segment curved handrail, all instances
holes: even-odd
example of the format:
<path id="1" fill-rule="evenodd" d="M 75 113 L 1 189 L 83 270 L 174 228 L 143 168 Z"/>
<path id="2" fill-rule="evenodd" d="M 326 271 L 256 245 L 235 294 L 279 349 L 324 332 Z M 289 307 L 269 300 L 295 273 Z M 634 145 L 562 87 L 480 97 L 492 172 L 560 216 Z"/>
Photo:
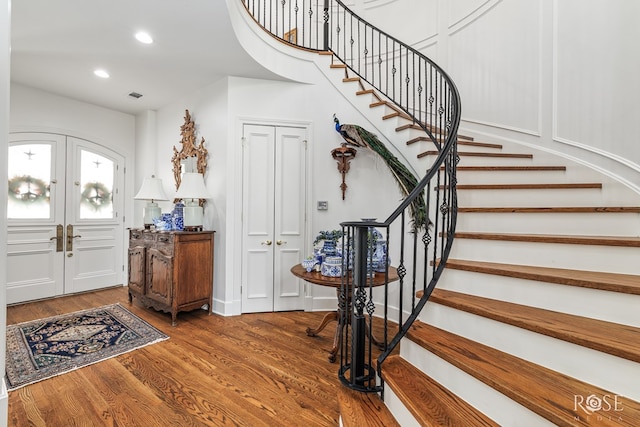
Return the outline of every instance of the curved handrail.
<path id="1" fill-rule="evenodd" d="M 373 346 L 380 343 L 373 339 L 374 314 L 379 297 L 374 297 L 373 281 L 367 266 L 375 262 L 370 243 L 373 229 L 382 230 L 386 248 L 382 254 L 376 254 L 380 274 L 385 274 L 382 352 L 377 359 L 378 377 L 385 359 L 389 356 L 418 316 L 440 278 L 451 250 L 457 217 L 456 166 L 459 159 L 457 152 L 457 135 L 461 114 L 461 100 L 454 82 L 439 66 L 423 54 L 372 25 L 351 11 L 339 0 L 242 0 L 247 10 L 265 30 L 283 41 L 306 49 L 332 52 L 333 56 L 379 93 L 386 104 L 409 122 L 409 126 L 422 130 L 437 149 L 437 155 L 425 175 L 411 192 L 384 222 L 368 221 L 343 222 L 343 252 L 354 256 L 345 256 L 343 268 L 353 270 L 353 274 L 343 277 L 341 291 L 341 321 L 344 326 L 340 350 L 340 378 L 346 386 L 363 391 L 382 391 L 377 385 L 372 360 Z M 418 224 L 411 222 L 412 203 L 419 197 L 425 197 L 425 217 L 429 218 L 428 223 Z M 389 252 L 395 256 L 400 284 L 394 290 L 388 280 L 388 263 L 384 260 L 380 269 L 380 258 L 389 259 Z M 423 291 L 420 299 L 416 299 L 417 290 Z M 397 332 L 389 333 L 392 326 Z"/>

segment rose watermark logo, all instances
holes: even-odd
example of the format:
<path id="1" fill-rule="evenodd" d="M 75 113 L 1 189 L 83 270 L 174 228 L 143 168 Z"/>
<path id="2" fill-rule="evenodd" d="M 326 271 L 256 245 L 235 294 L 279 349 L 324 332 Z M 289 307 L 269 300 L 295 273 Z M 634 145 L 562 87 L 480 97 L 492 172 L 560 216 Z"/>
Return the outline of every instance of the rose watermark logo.
<path id="1" fill-rule="evenodd" d="M 576 413 L 576 419 L 580 419 L 580 417 L 585 415 L 588 421 L 590 417 L 595 415 L 599 419 L 617 419 L 621 420 L 623 409 L 623 404 L 622 400 L 623 396 L 619 395 L 603 394 L 604 395 L 594 394 L 588 395 L 574 395 L 574 410 Z"/>

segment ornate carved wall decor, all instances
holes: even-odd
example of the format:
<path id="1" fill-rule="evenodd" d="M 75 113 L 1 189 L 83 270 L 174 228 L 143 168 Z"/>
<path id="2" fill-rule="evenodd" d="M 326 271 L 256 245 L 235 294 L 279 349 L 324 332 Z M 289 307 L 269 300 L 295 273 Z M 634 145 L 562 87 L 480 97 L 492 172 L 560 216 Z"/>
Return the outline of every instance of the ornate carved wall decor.
<path id="1" fill-rule="evenodd" d="M 205 139 L 201 136 L 201 141 L 197 145 L 195 133 L 195 124 L 191 117 L 189 110 L 185 110 L 185 121 L 181 128 L 181 134 L 182 138 L 180 142 L 183 145 L 179 152 L 175 145 L 173 148 L 173 156 L 171 160 L 173 167 L 173 171 L 176 189 L 180 187 L 182 173 L 187 172 L 196 172 L 200 173 L 204 176 L 207 169 L 207 164 L 208 150 L 204 147 Z M 201 206 L 204 202 L 203 198 L 200 202 Z"/>

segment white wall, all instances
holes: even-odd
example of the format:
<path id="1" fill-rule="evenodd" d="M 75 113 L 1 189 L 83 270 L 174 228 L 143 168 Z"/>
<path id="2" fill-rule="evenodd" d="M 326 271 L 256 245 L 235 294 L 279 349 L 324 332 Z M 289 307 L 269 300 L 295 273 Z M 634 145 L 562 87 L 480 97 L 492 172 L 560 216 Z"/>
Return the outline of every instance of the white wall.
<path id="1" fill-rule="evenodd" d="M 208 165 L 204 183 L 213 197 L 206 202 L 203 227 L 208 230 L 215 230 L 214 285 L 214 311 L 221 313 L 226 312 L 219 301 L 225 301 L 225 279 L 227 259 L 226 242 L 226 182 L 229 166 L 227 160 L 227 89 L 226 78 L 193 93 L 189 94 L 154 112 L 148 112 L 137 116 L 138 141 L 149 141 L 149 143 L 137 144 L 137 159 L 136 170 L 140 169 L 146 171 L 144 177 L 153 173 L 163 180 L 164 190 L 171 200 L 158 203 L 164 213 L 173 210 L 173 197 L 176 191 L 171 162 L 174 147 L 180 152 L 181 146 L 180 127 L 184 124 L 185 110 L 189 110 L 190 115 L 196 126 L 195 133 L 198 144 L 203 137 L 208 151 Z M 136 207 L 136 226 L 142 226 L 142 204 Z M 136 174 L 136 187 L 141 184 L 143 174 Z"/>
<path id="2" fill-rule="evenodd" d="M 10 73 L 10 2 L 2 0 L 0 4 L 0 133 L 0 177 L 7 177 L 7 164 L 9 121 Z M 7 259 L 6 250 L 7 234 L 6 204 L 8 197 L 7 193 L 8 187 L 4 187 L 0 201 L 0 244 L 0 375 L 2 379 L 0 383 L 0 426 L 7 425 L 8 415 L 8 397 L 5 380 L 6 319 L 6 265 Z"/>
<path id="3" fill-rule="evenodd" d="M 640 34 L 637 18 L 640 14 L 640 2 L 633 0 L 597 0 L 586 2 L 578 0 L 354 0 L 350 3 L 360 15 L 382 29 L 408 43 L 436 61 L 452 76 L 461 94 L 463 105 L 462 133 L 471 133 L 480 140 L 520 142 L 575 158 L 615 177 L 640 193 L 640 145 L 636 142 L 640 129 L 640 106 L 635 99 L 640 92 L 640 56 L 635 54 Z"/>
<path id="4" fill-rule="evenodd" d="M 310 229 L 313 235 L 308 238 L 308 249 L 311 254 L 311 242 L 319 230 L 338 228 L 341 221 L 372 217 L 383 219 L 393 211 L 401 195 L 386 167 L 371 153 L 361 148 L 351 164 L 351 170 L 347 176 L 348 189 L 345 202 L 341 197 L 341 178 L 330 152 L 344 141 L 334 129 L 333 112 L 337 114 L 343 122 L 363 124 L 363 118 L 317 73 L 318 84 L 291 83 L 230 77 L 186 96 L 158 110 L 155 114 L 156 127 L 157 145 L 137 152 L 137 168 L 151 168 L 162 178 L 168 194 L 174 190 L 170 161 L 174 145 L 179 151 L 180 127 L 184 122 L 184 110 L 188 109 L 196 125 L 196 137 L 205 137 L 205 146 L 209 152 L 208 171 L 204 181 L 213 197 L 205 207 L 205 228 L 216 230 L 214 270 L 214 312 L 227 315 L 240 313 L 241 208 L 242 204 L 241 121 L 280 123 L 304 123 L 310 127 L 309 154 L 311 160 Z M 311 287 L 309 297 L 319 300 L 311 309 L 335 307 L 335 290 Z M 329 201 L 329 211 L 315 211 L 317 200 Z M 171 202 L 160 203 L 164 211 L 172 210 Z M 147 117 L 138 117 L 138 122 L 147 121 Z M 155 161 L 155 166 L 149 166 L 149 161 Z"/>

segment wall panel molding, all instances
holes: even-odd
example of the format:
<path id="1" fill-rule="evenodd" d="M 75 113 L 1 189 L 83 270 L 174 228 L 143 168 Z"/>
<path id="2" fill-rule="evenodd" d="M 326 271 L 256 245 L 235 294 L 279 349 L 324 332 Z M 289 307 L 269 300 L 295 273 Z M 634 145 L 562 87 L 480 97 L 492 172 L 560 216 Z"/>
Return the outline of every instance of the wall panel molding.
<path id="1" fill-rule="evenodd" d="M 364 6 L 365 10 L 370 10 L 388 5 L 390 4 L 399 2 L 401 0 L 365 0 L 364 2 Z"/>
<path id="2" fill-rule="evenodd" d="M 468 14 L 454 22 L 448 25 L 449 35 L 452 35 L 468 26 L 482 17 L 504 0 L 485 0 L 484 3 L 469 12 Z"/>

